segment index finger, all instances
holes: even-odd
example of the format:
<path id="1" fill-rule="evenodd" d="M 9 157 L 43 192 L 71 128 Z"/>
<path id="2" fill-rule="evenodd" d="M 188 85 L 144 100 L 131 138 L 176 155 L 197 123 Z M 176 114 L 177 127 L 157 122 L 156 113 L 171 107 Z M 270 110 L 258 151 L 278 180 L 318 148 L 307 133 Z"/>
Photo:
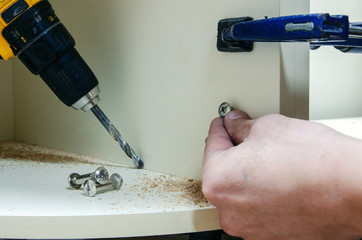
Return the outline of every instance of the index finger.
<path id="1" fill-rule="evenodd" d="M 204 152 L 204 164 L 210 156 L 214 153 L 218 151 L 226 150 L 234 146 L 232 141 L 227 132 L 224 126 L 223 119 L 221 118 L 216 118 L 211 122 L 208 136 Z"/>

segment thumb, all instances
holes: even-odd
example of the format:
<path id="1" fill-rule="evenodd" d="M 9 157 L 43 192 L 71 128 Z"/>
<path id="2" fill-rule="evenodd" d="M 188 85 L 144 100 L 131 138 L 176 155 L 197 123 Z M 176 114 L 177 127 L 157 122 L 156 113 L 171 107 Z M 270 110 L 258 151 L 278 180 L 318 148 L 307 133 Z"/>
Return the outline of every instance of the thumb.
<path id="1" fill-rule="evenodd" d="M 225 116 L 224 121 L 224 125 L 227 132 L 235 145 L 238 145 L 243 142 L 245 138 L 249 135 L 250 129 L 254 123 L 255 121 L 256 120 L 252 120 L 248 114 L 244 112 L 236 110 L 233 110 Z"/>

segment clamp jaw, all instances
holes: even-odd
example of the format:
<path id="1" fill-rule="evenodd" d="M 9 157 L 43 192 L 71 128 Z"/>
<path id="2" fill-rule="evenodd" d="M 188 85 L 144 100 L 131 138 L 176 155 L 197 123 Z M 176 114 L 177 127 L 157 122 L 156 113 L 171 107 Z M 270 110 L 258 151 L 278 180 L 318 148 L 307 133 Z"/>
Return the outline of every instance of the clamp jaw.
<path id="1" fill-rule="evenodd" d="M 344 15 L 314 14 L 309 14 L 305 15 L 295 15 L 278 17 L 255 20 L 249 17 L 225 19 L 218 22 L 218 34 L 217 47 L 219 51 L 226 52 L 250 52 L 253 48 L 253 42 L 309 42 L 312 49 L 316 49 L 322 46 L 328 45 L 333 46 L 344 52 L 357 52 L 362 53 L 362 23 L 349 23 L 348 16 Z"/>

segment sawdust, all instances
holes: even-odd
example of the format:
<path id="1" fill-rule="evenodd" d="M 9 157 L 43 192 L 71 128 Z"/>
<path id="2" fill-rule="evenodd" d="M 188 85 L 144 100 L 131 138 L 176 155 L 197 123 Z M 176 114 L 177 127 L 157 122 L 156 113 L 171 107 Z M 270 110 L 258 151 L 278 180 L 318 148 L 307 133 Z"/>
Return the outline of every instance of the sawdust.
<path id="1" fill-rule="evenodd" d="M 130 186 L 124 196 L 135 195 L 140 199 L 144 199 L 151 196 L 155 198 L 162 198 L 171 205 L 180 204 L 187 204 L 191 206 L 196 206 L 201 208 L 213 206 L 205 199 L 202 193 L 202 186 L 201 181 L 194 180 L 182 177 L 166 175 L 154 175 L 150 176 L 139 171 L 138 179 L 133 181 L 140 183 Z M 66 152 L 30 144 L 15 142 L 0 142 L 0 159 L 18 161 L 25 162 L 30 161 L 39 164 L 47 163 L 48 164 L 59 164 L 63 167 L 70 168 L 67 164 L 91 164 L 100 165 L 99 159 L 73 153 Z M 120 167 L 120 165 L 114 165 L 105 161 L 101 165 L 104 166 Z M 5 166 L 0 165 L 0 171 L 2 171 Z M 164 207 L 167 208 L 166 204 Z"/>
<path id="2" fill-rule="evenodd" d="M 178 203 L 185 202 L 191 205 L 196 205 L 201 208 L 204 207 L 210 207 L 211 205 L 205 198 L 202 192 L 202 185 L 201 181 L 180 177 L 175 176 L 171 176 L 161 175 L 162 176 L 150 178 L 146 176 L 141 178 L 142 185 L 133 185 L 130 190 L 138 193 L 138 196 L 142 198 L 142 197 L 147 195 L 150 196 L 151 194 L 161 196 L 166 193 L 171 195 L 172 199 L 176 199 L 180 202 L 173 202 Z"/>
<path id="3" fill-rule="evenodd" d="M 29 144 L 18 142 L 0 142 L 0 159 L 8 160 L 12 160 L 31 161 L 35 162 L 63 164 L 70 163 L 95 164 L 99 164 L 99 160 L 91 157 L 78 154 L 61 151 L 50 148 L 42 147 L 37 145 Z M 107 165 L 112 165 L 111 163 Z"/>

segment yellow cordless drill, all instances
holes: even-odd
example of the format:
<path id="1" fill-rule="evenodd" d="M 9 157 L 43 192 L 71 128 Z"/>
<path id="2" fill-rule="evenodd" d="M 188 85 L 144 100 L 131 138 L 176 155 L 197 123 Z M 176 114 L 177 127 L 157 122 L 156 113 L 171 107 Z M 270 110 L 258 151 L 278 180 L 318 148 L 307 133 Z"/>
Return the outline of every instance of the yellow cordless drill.
<path id="1" fill-rule="evenodd" d="M 91 110 L 98 119 L 115 140 L 116 140 L 127 155 L 132 158 L 137 168 L 143 168 L 144 164 L 110 121 L 97 105 L 99 101 L 99 92 L 98 81 L 94 74 L 75 48 L 75 41 L 56 15 L 50 3 L 46 0 L 0 0 L 0 29 L 2 34 L 0 36 L 0 55 L 2 59 L 8 60 L 16 55 L 32 73 L 40 76 L 63 103 L 76 109 L 81 109 L 85 111 Z"/>

